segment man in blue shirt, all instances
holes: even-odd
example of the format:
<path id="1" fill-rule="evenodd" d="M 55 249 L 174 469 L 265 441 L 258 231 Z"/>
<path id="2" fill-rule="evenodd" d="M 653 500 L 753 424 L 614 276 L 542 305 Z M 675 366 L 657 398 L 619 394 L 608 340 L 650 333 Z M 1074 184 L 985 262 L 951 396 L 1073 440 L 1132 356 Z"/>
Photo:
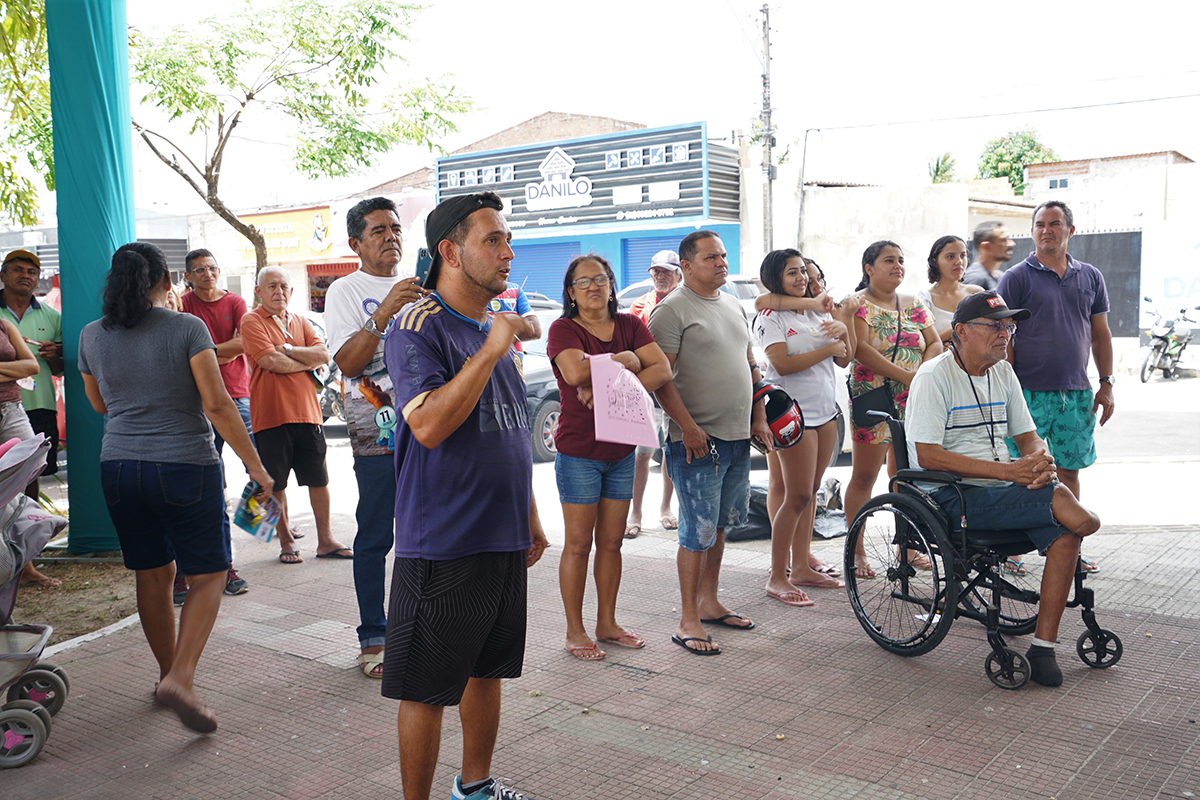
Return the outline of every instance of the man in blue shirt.
<path id="1" fill-rule="evenodd" d="M 385 340 L 385 360 L 401 419 L 396 438 L 395 562 L 389 603 L 382 695 L 400 700 L 398 733 L 404 797 L 412 800 L 429 798 L 439 750 L 444 706 L 459 705 L 463 731 L 463 763 L 451 794 L 457 800 L 518 800 L 525 796 L 501 786 L 489 776 L 500 714 L 500 679 L 521 676 L 526 624 L 526 569 L 539 559 L 547 544 L 532 497 L 532 440 L 520 359 L 512 344 L 531 327 L 526 318 L 513 314 L 488 315 L 489 302 L 506 289 L 513 254 L 499 196 L 487 192 L 445 200 L 426 219 L 427 241 L 433 260 L 425 285 L 435 293 L 401 310 Z"/>

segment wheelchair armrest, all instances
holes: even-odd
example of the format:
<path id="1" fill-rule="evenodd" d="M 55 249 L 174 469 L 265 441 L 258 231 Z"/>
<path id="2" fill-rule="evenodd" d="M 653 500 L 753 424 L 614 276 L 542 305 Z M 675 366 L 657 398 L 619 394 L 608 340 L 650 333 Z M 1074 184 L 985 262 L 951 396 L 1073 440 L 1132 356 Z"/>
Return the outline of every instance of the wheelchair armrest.
<path id="1" fill-rule="evenodd" d="M 923 481 L 935 483 L 952 484 L 959 482 L 961 480 L 960 476 L 949 472 L 917 469 L 902 469 L 897 471 L 895 478 L 908 481 Z"/>

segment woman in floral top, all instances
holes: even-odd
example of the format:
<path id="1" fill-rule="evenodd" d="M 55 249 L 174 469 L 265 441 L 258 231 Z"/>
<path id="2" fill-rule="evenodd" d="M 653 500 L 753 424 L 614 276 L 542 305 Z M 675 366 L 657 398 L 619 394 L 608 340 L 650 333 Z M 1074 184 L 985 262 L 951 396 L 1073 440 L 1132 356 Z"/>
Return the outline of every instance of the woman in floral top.
<path id="1" fill-rule="evenodd" d="M 849 389 L 852 396 L 857 396 L 886 383 L 890 386 L 898 413 L 902 419 L 908 395 L 908 387 L 920 364 L 942 352 L 930 310 L 914 296 L 897 292 L 905 277 L 904 258 L 900 246 L 884 239 L 870 245 L 863 254 L 861 280 L 853 297 L 860 304 L 854 319 L 856 343 L 855 358 L 850 365 Z M 853 435 L 853 471 L 845 496 L 846 519 L 851 521 L 870 496 L 881 466 L 887 458 L 890 474 L 895 472 L 894 456 L 888 457 L 892 439 L 885 422 L 868 428 L 855 427 Z M 855 554 L 856 576 L 861 579 L 875 577 L 860 540 Z M 916 567 L 929 568 L 928 559 L 922 554 L 910 554 L 909 561 Z"/>

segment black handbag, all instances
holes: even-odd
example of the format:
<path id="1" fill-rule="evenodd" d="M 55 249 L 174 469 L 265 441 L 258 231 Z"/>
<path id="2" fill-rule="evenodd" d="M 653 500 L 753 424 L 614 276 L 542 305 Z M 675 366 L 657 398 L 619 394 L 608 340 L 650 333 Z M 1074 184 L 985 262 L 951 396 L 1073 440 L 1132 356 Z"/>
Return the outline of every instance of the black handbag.
<path id="1" fill-rule="evenodd" d="M 852 410 L 852 420 L 857 427 L 866 428 L 874 427 L 878 421 L 867 416 L 868 412 L 872 411 L 883 412 L 895 418 L 897 414 L 890 379 L 885 378 L 882 386 L 874 388 L 856 397 L 850 390 L 850 379 L 848 375 L 847 384 Z M 897 336 L 889 360 L 894 362 L 897 351 L 902 326 L 901 325 L 899 300 L 897 295 Z"/>

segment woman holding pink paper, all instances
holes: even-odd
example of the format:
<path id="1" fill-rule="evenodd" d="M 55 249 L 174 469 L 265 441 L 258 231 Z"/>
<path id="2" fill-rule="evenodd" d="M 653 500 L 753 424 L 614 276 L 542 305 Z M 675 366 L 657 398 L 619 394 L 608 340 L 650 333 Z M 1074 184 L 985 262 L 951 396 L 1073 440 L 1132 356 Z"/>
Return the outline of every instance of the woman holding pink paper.
<path id="1" fill-rule="evenodd" d="M 615 610 L 622 569 L 620 552 L 634 478 L 634 446 L 596 441 L 593 409 L 590 355 L 607 354 L 635 375 L 647 391 L 654 391 L 671 379 L 669 363 L 642 320 L 633 315 L 618 313 L 613 272 L 605 259 L 593 253 L 573 259 L 564 277 L 563 315 L 549 327 L 547 352 L 559 385 L 561 409 L 555 440 L 557 452 L 555 470 L 564 515 L 566 539 L 559 569 L 560 587 L 567 619 L 566 650 L 580 660 L 598 660 L 606 657 L 598 642 L 633 648 L 644 647 L 644 639 L 616 623 Z M 582 613 L 588 563 L 594 541 L 596 550 L 594 570 L 598 602 L 595 640 L 585 630 Z"/>

